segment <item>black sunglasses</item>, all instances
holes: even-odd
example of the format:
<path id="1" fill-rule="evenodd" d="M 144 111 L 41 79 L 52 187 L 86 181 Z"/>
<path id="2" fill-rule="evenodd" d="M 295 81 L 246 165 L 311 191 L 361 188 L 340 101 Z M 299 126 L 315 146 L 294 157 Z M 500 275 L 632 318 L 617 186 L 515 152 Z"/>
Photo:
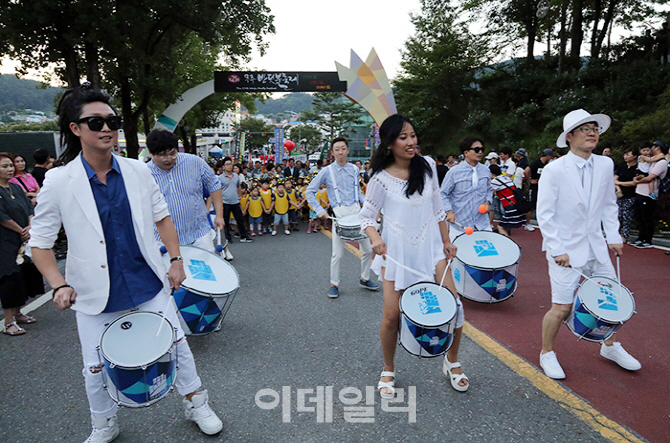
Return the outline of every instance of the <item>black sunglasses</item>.
<path id="1" fill-rule="evenodd" d="M 76 121 L 77 124 L 86 123 L 91 131 L 101 131 L 106 123 L 109 129 L 113 131 L 118 130 L 122 127 L 123 122 L 121 117 L 117 116 L 112 116 L 105 118 L 97 116 L 88 117 L 82 118 Z"/>
<path id="2" fill-rule="evenodd" d="M 484 148 L 482 147 L 476 147 L 474 148 L 470 148 L 470 150 L 472 150 L 476 153 L 480 153 L 484 151 Z"/>

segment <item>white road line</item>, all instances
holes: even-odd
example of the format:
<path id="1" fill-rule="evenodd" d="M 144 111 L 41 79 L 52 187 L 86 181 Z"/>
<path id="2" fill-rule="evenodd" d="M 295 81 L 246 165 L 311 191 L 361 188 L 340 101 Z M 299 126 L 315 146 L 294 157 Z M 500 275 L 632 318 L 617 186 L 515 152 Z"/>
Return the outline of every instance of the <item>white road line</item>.
<path id="1" fill-rule="evenodd" d="M 52 291 L 49 291 L 36 299 L 21 309 L 21 312 L 25 314 L 29 313 L 35 310 L 51 300 Z"/>

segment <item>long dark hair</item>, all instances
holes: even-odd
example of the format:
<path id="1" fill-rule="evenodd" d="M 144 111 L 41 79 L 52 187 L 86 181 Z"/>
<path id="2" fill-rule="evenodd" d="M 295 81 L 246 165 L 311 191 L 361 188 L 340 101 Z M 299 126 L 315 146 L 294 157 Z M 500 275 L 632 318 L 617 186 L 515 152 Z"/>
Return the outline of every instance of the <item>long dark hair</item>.
<path id="1" fill-rule="evenodd" d="M 82 149 L 81 142 L 78 136 L 73 133 L 69 126 L 71 122 L 77 121 L 81 116 L 83 106 L 88 103 L 101 102 L 109 105 L 116 114 L 116 110 L 110 104 L 111 97 L 108 95 L 98 90 L 92 89 L 90 83 L 87 82 L 76 88 L 67 90 L 61 98 L 56 111 L 59 117 L 58 122 L 60 130 L 60 145 L 65 148 L 58 159 L 58 163 L 64 165 L 77 157 Z"/>
<path id="2" fill-rule="evenodd" d="M 371 176 L 384 169 L 394 163 L 395 159 L 393 154 L 389 147 L 395 142 L 402 132 L 403 126 L 407 123 L 414 126 L 408 117 L 398 114 L 394 114 L 386 119 L 382 124 L 379 131 L 381 140 L 380 144 L 373 156 L 371 163 Z M 405 193 L 408 198 L 415 192 L 423 193 L 425 182 L 425 175 L 432 177 L 433 174 L 429 164 L 421 155 L 416 154 L 411 160 L 409 168 L 410 172 L 408 181 Z"/>

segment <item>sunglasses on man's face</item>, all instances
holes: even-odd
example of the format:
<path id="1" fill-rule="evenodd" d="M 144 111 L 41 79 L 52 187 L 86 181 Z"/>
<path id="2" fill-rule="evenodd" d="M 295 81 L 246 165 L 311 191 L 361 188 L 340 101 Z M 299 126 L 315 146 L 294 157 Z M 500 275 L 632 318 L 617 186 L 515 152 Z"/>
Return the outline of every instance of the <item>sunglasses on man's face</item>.
<path id="1" fill-rule="evenodd" d="M 474 148 L 470 148 L 470 150 L 472 150 L 476 153 L 480 153 L 484 151 L 484 148 L 482 147 L 476 147 Z"/>
<path id="2" fill-rule="evenodd" d="M 122 118 L 118 116 L 112 116 L 105 118 L 97 116 L 93 116 L 91 117 L 85 117 L 80 119 L 76 121 L 77 124 L 86 123 L 88 127 L 91 131 L 101 131 L 106 123 L 109 129 L 113 131 L 118 130 L 122 127 Z"/>

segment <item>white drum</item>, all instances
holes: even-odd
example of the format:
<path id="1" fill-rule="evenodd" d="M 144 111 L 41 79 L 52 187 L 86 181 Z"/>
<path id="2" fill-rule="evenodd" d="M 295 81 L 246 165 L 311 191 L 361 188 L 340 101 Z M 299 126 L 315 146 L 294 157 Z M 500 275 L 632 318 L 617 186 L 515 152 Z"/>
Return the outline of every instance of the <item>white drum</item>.
<path id="1" fill-rule="evenodd" d="M 193 246 L 180 246 L 186 278 L 182 283 L 180 289 L 174 292 L 173 296 L 178 309 L 180 322 L 186 335 L 197 335 L 206 334 L 217 330 L 230 307 L 239 288 L 239 277 L 234 267 L 216 254 Z M 163 258 L 166 265 L 169 269 L 169 256 L 164 253 Z"/>
<path id="2" fill-rule="evenodd" d="M 130 407 L 138 407 L 149 406 L 167 395 L 176 379 L 177 360 L 174 346 L 175 332 L 169 321 L 162 316 L 153 312 L 135 311 L 120 316 L 107 326 L 101 336 L 98 351 L 104 362 L 103 376 L 104 386 L 111 398 L 120 405 Z"/>
<path id="3" fill-rule="evenodd" d="M 334 225 L 337 233 L 343 240 L 350 241 L 356 241 L 367 237 L 360 232 L 360 222 L 357 214 L 352 214 L 341 217 L 337 217 L 334 221 Z"/>
<path id="4" fill-rule="evenodd" d="M 583 281 L 577 290 L 572 311 L 565 322 L 572 332 L 581 339 L 597 342 L 605 340 L 617 331 L 635 312 L 635 303 L 632 293 L 617 281 L 607 277 L 599 276 L 594 276 Z"/>
<path id="5" fill-rule="evenodd" d="M 412 285 L 405 290 L 400 299 L 400 312 L 399 342 L 409 353 L 421 357 L 437 357 L 447 352 L 453 341 L 453 336 L 456 324 L 457 304 L 455 297 L 447 288 L 442 287 L 435 283 L 423 282 Z"/>
<path id="6" fill-rule="evenodd" d="M 461 234 L 453 242 L 458 248 L 457 254 L 451 266 L 454 283 L 459 294 L 468 299 L 479 302 L 492 303 L 503 301 L 512 296 L 517 287 L 518 264 L 521 256 L 520 247 L 511 238 L 489 231 L 476 231 L 470 235 Z"/>

